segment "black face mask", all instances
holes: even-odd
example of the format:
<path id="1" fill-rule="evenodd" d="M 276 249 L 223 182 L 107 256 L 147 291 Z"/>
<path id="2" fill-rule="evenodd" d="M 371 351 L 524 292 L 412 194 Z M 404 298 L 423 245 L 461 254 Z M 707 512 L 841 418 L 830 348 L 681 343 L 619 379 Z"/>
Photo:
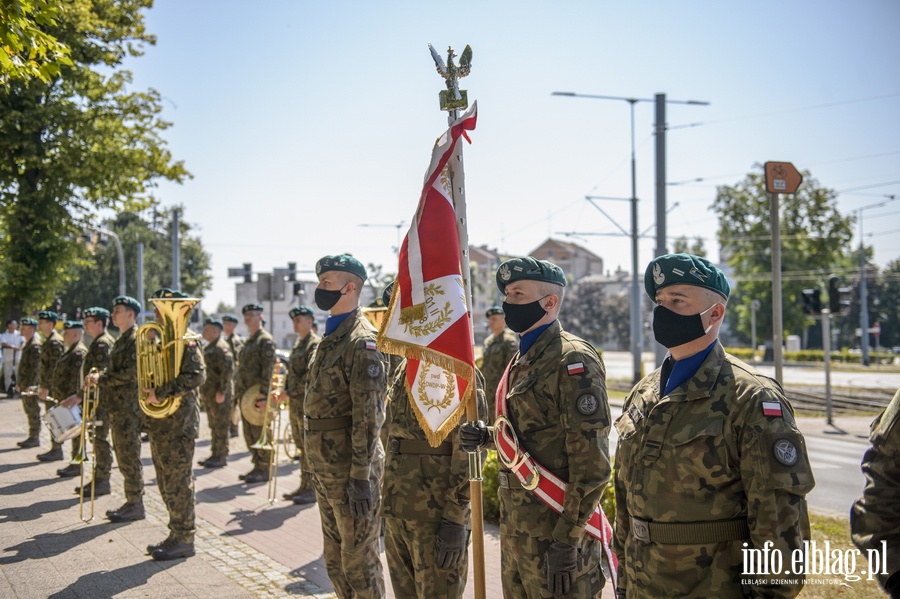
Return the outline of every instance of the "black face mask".
<path id="1" fill-rule="evenodd" d="M 504 301 L 502 306 L 504 311 L 505 322 L 510 329 L 517 333 L 521 333 L 529 329 L 548 313 L 541 307 L 540 302 L 545 298 L 541 298 L 531 303 L 523 304 L 511 304 Z"/>
<path id="2" fill-rule="evenodd" d="M 714 305 L 698 314 L 687 316 L 677 314 L 661 305 L 657 305 L 654 310 L 653 325 L 654 336 L 658 343 L 667 348 L 677 347 L 703 337 L 711 329 L 712 325 L 704 329 L 701 316 L 718 304 Z"/>
<path id="3" fill-rule="evenodd" d="M 316 305 L 323 311 L 330 311 L 342 297 L 342 288 L 338 290 L 327 290 L 316 287 L 314 295 Z"/>

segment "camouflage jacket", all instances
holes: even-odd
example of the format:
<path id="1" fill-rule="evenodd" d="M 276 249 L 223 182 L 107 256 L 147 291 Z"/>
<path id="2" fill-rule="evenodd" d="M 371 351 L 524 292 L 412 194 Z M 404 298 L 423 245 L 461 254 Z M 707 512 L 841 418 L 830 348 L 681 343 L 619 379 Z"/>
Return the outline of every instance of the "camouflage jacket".
<path id="1" fill-rule="evenodd" d="M 245 344 L 243 339 L 236 333 L 225 339 L 231 351 L 235 364 L 235 369 L 239 365 L 241 354 Z"/>
<path id="2" fill-rule="evenodd" d="M 444 519 L 468 527 L 470 526 L 470 491 L 467 453 L 460 447 L 458 429 L 451 430 L 442 445 L 450 445 L 451 455 L 428 455 L 402 452 L 398 440 L 410 439 L 426 444 L 427 439 L 410 400 L 406 375 L 406 361 L 401 359 L 388 390 L 387 412 L 385 422 L 388 438 L 382 488 L 383 515 L 387 518 L 438 522 Z M 483 410 L 483 377 L 478 373 L 478 401 Z"/>
<path id="3" fill-rule="evenodd" d="M 349 316 L 329 335 L 322 339 L 311 357 L 303 413 L 310 419 L 350 417 L 351 426 L 328 431 L 307 430 L 304 442 L 311 472 L 365 480 L 369 478 L 371 463 L 384 458 L 384 451 L 379 436 L 384 420 L 384 398 L 386 387 L 386 360 L 375 344 L 376 329 L 357 311 Z"/>
<path id="4" fill-rule="evenodd" d="M 285 390 L 291 402 L 302 402 L 304 397 L 308 378 L 310 356 L 321 341 L 321 337 L 311 332 L 306 337 L 297 341 L 292 349 L 289 359 L 285 386 Z"/>
<path id="5" fill-rule="evenodd" d="M 519 341 L 516 333 L 508 329 L 504 329 L 500 336 L 492 335 L 485 340 L 481 368 L 485 381 L 485 393 L 489 410 L 488 417 L 492 422 L 495 417 L 495 399 L 497 386 L 507 366 L 519 349 Z"/>
<path id="6" fill-rule="evenodd" d="M 141 413 L 138 401 L 138 381 L 137 377 L 136 326 L 132 327 L 122 332 L 110 350 L 108 365 L 105 371 L 100 375 L 100 402 L 110 410 L 133 414 Z"/>
<path id="7" fill-rule="evenodd" d="M 177 395 L 181 396 L 180 405 L 174 413 L 164 418 L 145 417 L 146 427 L 150 434 L 165 432 L 180 432 L 191 438 L 197 438 L 199 431 L 199 405 L 197 391 L 205 379 L 206 373 L 202 350 L 198 341 L 189 339 L 185 344 L 179 374 L 173 379 L 155 388 L 157 398 L 161 399 Z"/>
<path id="8" fill-rule="evenodd" d="M 97 369 L 100 373 L 106 370 L 109 364 L 109 359 L 110 353 L 115 341 L 109 333 L 104 330 L 103 334 L 94 339 L 89 347 L 83 363 L 82 372 L 83 376 L 87 376 L 92 369 Z M 80 386 L 77 393 L 83 400 L 84 394 L 84 389 Z"/>
<path id="9" fill-rule="evenodd" d="M 35 335 L 24 344 L 21 353 L 16 375 L 17 386 L 23 391 L 30 387 L 38 386 L 40 382 L 40 357 L 41 347 L 37 335 Z"/>
<path id="10" fill-rule="evenodd" d="M 240 401 L 246 391 L 254 385 L 260 384 L 260 394 L 267 395 L 276 356 L 276 347 L 272 336 L 261 328 L 248 339 L 240 351 L 240 358 L 235 372 L 234 391 L 236 400 Z"/>
<path id="11" fill-rule="evenodd" d="M 208 343 L 204 349 L 203 354 L 206 367 L 206 375 L 204 383 L 200 387 L 200 393 L 202 397 L 214 399 L 220 393 L 225 395 L 226 401 L 232 397 L 235 365 L 234 357 L 227 341 L 220 336 L 215 342 Z"/>
<path id="12" fill-rule="evenodd" d="M 517 354 L 510 370 L 506 400 L 507 414 L 520 444 L 536 461 L 568 483 L 562 514 L 558 515 L 534 493 L 521 489 L 500 489 L 500 534 L 516 534 L 555 540 L 578 546 L 584 535 L 584 527 L 600 500 L 611 474 L 608 439 L 611 423 L 605 379 L 605 369 L 601 358 L 590 344 L 562 329 L 559 321 L 555 321 L 538 338 L 524 355 Z M 510 472 L 501 465 L 501 472 Z"/>
<path id="13" fill-rule="evenodd" d="M 887 408 L 871 425 L 870 440 L 871 445 L 863 456 L 861 467 L 866 479 L 866 484 L 861 497 L 855 502 L 851 511 L 850 523 L 852 540 L 861 551 L 882 552 L 882 542 L 886 542 L 887 558 L 878 571 L 879 580 L 883 587 L 890 577 L 900 572 L 900 504 L 897 497 L 900 490 L 900 405 L 900 390 L 898 390 Z"/>
<path id="14" fill-rule="evenodd" d="M 55 399 L 61 401 L 78 392 L 82 385 L 82 364 L 89 349 L 80 341 L 68 348 L 59 359 L 54 368 L 52 378 L 49 385 L 50 395 Z"/>
<path id="15" fill-rule="evenodd" d="M 57 363 L 65 352 L 65 346 L 61 336 L 54 330 L 48 338 L 44 340 L 41 345 L 40 362 L 40 387 L 49 389 L 53 379 L 53 373 Z"/>
<path id="16" fill-rule="evenodd" d="M 617 505 L 615 547 L 619 563 L 619 589 L 626 589 L 628 597 L 688 596 L 707 597 L 789 597 L 797 595 L 803 585 L 751 585 L 741 588 L 743 542 L 756 549 L 771 541 L 787 565 L 793 552 L 810 538 L 805 495 L 815 486 L 803 437 L 795 426 L 793 410 L 779 385 L 728 354 L 717 341 L 694 376 L 667 395 L 660 398 L 660 368 L 639 382 L 631 392 L 616 423 L 619 440 L 616 452 L 615 488 Z M 750 534 L 732 541 L 677 543 L 653 542 L 654 523 L 685 523 L 682 528 L 669 527 L 671 533 L 684 540 L 701 532 L 694 524 L 745 518 Z M 632 518 L 650 521 L 649 542 L 638 540 L 646 526 L 632 527 Z M 766 576 L 749 575 L 757 582 Z"/>

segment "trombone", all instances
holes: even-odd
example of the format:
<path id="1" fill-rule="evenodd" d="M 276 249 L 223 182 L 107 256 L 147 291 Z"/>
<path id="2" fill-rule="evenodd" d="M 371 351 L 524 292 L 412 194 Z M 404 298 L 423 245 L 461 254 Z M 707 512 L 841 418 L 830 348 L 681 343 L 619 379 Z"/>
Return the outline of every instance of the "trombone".
<path id="1" fill-rule="evenodd" d="M 273 504 L 277 502 L 277 476 L 278 458 L 280 445 L 275 435 L 282 427 L 282 413 L 286 407 L 286 401 L 278 398 L 283 393 L 286 374 L 286 368 L 280 359 L 277 358 L 272 372 L 261 434 L 259 440 L 250 447 L 254 449 L 269 451 L 268 503 Z M 275 434 L 270 434 L 273 422 Z"/>
<path id="2" fill-rule="evenodd" d="M 96 427 L 100 426 L 102 423 L 95 420 L 99 397 L 99 383 L 88 383 L 85 387 L 85 391 L 83 403 L 79 453 L 71 460 L 70 464 L 80 466 L 79 516 L 82 522 L 91 522 L 94 517 L 95 495 L 95 477 L 96 473 L 95 444 Z M 85 496 L 83 492 L 86 466 L 90 467 L 91 471 L 90 494 L 90 510 L 88 519 L 84 517 L 84 508 Z M 92 368 L 87 377 L 99 372 L 97 368 Z M 88 442 L 90 442 L 90 454 L 87 450 Z"/>

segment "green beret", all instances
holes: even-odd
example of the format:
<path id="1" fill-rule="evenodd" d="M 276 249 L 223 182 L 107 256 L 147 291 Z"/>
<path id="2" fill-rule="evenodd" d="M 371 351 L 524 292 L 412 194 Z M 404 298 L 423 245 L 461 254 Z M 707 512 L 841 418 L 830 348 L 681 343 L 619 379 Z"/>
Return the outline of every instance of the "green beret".
<path id="1" fill-rule="evenodd" d="M 51 321 L 55 323 L 59 320 L 59 316 L 55 311 L 45 310 L 38 313 L 38 320 L 46 320 Z"/>
<path id="2" fill-rule="evenodd" d="M 649 263 L 644 275 L 644 283 L 645 291 L 652 300 L 656 301 L 656 294 L 658 290 L 674 284 L 692 285 L 702 287 L 718 293 L 727 299 L 730 293 L 730 286 L 723 272 L 708 260 L 704 258 L 689 254 L 681 253 L 658 256 Z"/>
<path id="3" fill-rule="evenodd" d="M 304 305 L 300 305 L 291 308 L 289 312 L 289 317 L 292 319 L 297 316 L 307 316 L 314 317 L 314 311 L 309 307 Z"/>
<path id="4" fill-rule="evenodd" d="M 217 327 L 221 330 L 224 329 L 224 325 L 221 319 L 215 318 L 206 318 L 203 325 L 212 325 Z"/>
<path id="5" fill-rule="evenodd" d="M 83 325 L 81 321 L 75 321 L 69 320 L 64 323 L 63 327 L 65 330 L 74 329 L 83 329 Z"/>
<path id="6" fill-rule="evenodd" d="M 364 281 L 367 279 L 367 273 L 362 263 L 352 256 L 347 254 L 332 256 L 325 256 L 316 262 L 316 274 L 320 275 L 330 271 L 337 271 L 348 272 L 357 275 Z"/>
<path id="7" fill-rule="evenodd" d="M 390 302 L 394 287 L 396 281 L 393 281 L 387 285 L 384 289 L 381 296 L 383 304 L 386 308 L 390 303 Z"/>
<path id="8" fill-rule="evenodd" d="M 151 295 L 151 299 L 165 299 L 169 298 L 178 299 L 184 299 L 189 297 L 188 295 L 180 291 L 176 291 L 169 288 L 161 288 L 156 291 Z"/>
<path id="9" fill-rule="evenodd" d="M 92 307 L 85 309 L 82 313 L 82 317 L 85 318 L 89 317 L 98 318 L 107 321 L 111 315 L 107 309 L 100 307 Z"/>
<path id="10" fill-rule="evenodd" d="M 263 312 L 264 309 L 262 305 L 257 303 L 252 303 L 244 306 L 241 311 L 243 315 L 251 311 L 256 311 Z"/>
<path id="11" fill-rule="evenodd" d="M 130 309 L 137 314 L 141 312 L 142 306 L 140 302 L 133 298 L 129 296 L 121 295 L 123 296 L 117 296 L 113 301 L 113 306 L 122 305 Z"/>
<path id="12" fill-rule="evenodd" d="M 496 305 L 489 308 L 486 312 L 486 317 L 489 317 L 493 315 L 504 315 L 504 312 L 501 306 Z"/>
<path id="13" fill-rule="evenodd" d="M 31 326 L 36 327 L 38 323 L 36 319 L 29 317 L 25 317 L 20 319 L 20 325 L 23 326 Z"/>
<path id="14" fill-rule="evenodd" d="M 238 318 L 234 315 L 229 313 L 230 314 L 225 314 L 221 316 L 221 320 L 224 322 L 238 323 L 239 322 Z"/>
<path id="15" fill-rule="evenodd" d="M 496 282 L 501 292 L 505 292 L 505 288 L 509 283 L 520 280 L 532 280 L 557 284 L 565 287 L 567 283 L 565 275 L 561 268 L 547 260 L 538 260 L 531 256 L 523 258 L 516 258 L 505 261 L 500 266 L 496 274 Z"/>

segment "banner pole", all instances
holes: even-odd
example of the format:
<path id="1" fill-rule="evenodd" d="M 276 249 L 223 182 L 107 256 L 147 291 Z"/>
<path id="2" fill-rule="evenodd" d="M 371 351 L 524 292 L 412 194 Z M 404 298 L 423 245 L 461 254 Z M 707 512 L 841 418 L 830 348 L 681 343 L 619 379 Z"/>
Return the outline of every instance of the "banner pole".
<path id="1" fill-rule="evenodd" d="M 459 138 L 453 150 L 454 154 L 449 163 L 449 171 L 460 252 L 460 269 L 463 280 L 468 317 L 473 326 L 471 342 L 474 348 L 474 323 L 472 319 L 472 290 L 469 257 L 462 138 Z M 474 594 L 475 599 L 486 599 L 482 489 L 482 452 L 477 451 L 469 453 L 470 499 L 472 535 Z M 455 52 L 449 47 L 446 66 L 432 46 L 428 44 L 438 71 L 447 81 L 447 90 L 440 92 L 441 110 L 448 110 L 448 128 L 459 118 L 459 109 L 465 110 L 468 105 L 466 91 L 458 89 L 458 78 L 466 76 L 469 72 L 471 61 L 471 48 L 467 45 L 460 58 L 459 66 L 453 63 Z M 477 389 L 466 405 L 466 421 L 475 421 L 479 419 L 477 408 Z"/>

